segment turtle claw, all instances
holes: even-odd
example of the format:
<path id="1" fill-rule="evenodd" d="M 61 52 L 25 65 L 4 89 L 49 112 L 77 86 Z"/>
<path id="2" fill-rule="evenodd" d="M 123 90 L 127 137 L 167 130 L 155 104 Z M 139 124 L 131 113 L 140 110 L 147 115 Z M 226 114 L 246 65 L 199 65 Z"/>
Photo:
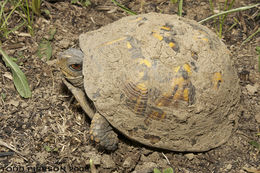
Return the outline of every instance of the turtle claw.
<path id="1" fill-rule="evenodd" d="M 90 130 L 91 140 L 98 144 L 101 148 L 112 151 L 117 149 L 118 147 L 118 139 L 117 135 L 113 130 L 113 129 L 106 119 L 101 115 L 97 113 L 96 113 L 93 118 L 91 122 Z"/>

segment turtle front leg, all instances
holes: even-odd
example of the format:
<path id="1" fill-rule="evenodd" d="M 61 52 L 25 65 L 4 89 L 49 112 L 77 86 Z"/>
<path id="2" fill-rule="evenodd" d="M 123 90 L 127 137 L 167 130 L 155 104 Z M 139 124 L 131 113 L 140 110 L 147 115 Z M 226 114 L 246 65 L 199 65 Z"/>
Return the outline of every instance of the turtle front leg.
<path id="1" fill-rule="evenodd" d="M 90 130 L 91 140 L 95 141 L 98 144 L 103 148 L 104 148 L 107 150 L 113 150 L 117 149 L 118 145 L 118 139 L 117 135 L 113 130 L 113 129 L 106 119 L 101 115 L 99 113 L 95 113 L 93 118 L 91 122 Z"/>
<path id="2" fill-rule="evenodd" d="M 90 118 L 92 119 L 94 115 L 94 111 L 91 107 L 86 98 L 86 95 L 85 94 L 81 89 L 74 86 L 70 83 L 64 78 L 62 80 L 63 82 L 68 88 L 72 93 L 82 108 L 89 117 Z"/>

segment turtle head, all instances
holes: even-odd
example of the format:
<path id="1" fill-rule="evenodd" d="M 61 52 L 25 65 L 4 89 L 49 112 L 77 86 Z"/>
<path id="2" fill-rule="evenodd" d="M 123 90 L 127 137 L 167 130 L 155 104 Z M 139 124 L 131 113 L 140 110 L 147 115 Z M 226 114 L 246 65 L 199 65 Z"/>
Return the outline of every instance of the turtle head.
<path id="1" fill-rule="evenodd" d="M 84 55 L 82 51 L 78 49 L 72 48 L 58 54 L 58 60 L 57 64 L 59 68 L 60 66 L 61 71 L 66 79 L 73 85 L 77 87 L 82 87 L 83 85 L 83 79 L 82 68 Z"/>

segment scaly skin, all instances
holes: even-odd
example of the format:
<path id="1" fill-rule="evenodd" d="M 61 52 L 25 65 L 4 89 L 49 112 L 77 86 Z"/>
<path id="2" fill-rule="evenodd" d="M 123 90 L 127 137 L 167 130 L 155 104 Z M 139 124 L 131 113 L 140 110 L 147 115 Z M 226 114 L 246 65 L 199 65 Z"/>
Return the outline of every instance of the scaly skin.
<path id="1" fill-rule="evenodd" d="M 80 50 L 74 49 L 71 48 L 61 53 L 57 64 L 60 68 L 64 76 L 63 81 L 64 83 L 72 93 L 83 109 L 88 116 L 92 119 L 90 129 L 91 140 L 98 144 L 102 148 L 109 150 L 113 150 L 117 149 L 118 143 L 118 139 L 117 135 L 113 130 L 113 129 L 105 118 L 93 109 L 93 105 L 91 108 L 91 103 L 89 103 L 86 95 L 83 88 L 83 81 L 82 68 L 81 68 L 84 55 Z"/>

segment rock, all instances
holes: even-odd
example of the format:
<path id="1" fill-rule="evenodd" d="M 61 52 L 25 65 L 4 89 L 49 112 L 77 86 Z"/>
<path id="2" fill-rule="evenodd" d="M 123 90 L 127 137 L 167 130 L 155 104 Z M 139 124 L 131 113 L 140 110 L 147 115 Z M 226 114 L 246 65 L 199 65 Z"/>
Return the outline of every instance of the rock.
<path id="1" fill-rule="evenodd" d="M 26 102 L 22 102 L 21 105 L 22 108 L 25 108 L 29 106 Z"/>
<path id="2" fill-rule="evenodd" d="M 103 155 L 102 156 L 101 161 L 103 169 L 104 168 L 111 168 L 115 167 L 115 163 L 111 157 L 109 155 L 105 154 Z"/>
<path id="3" fill-rule="evenodd" d="M 10 72 L 6 72 L 2 75 L 5 77 L 11 80 L 13 80 L 12 74 Z"/>
<path id="4" fill-rule="evenodd" d="M 16 100 L 11 100 L 7 103 L 16 107 L 18 107 L 20 102 Z"/>
<path id="5" fill-rule="evenodd" d="M 71 41 L 70 43 L 70 40 L 66 39 L 61 39 L 63 40 L 59 41 L 59 44 L 61 48 L 63 48 L 67 49 L 70 45 Z"/>
<path id="6" fill-rule="evenodd" d="M 258 86 L 258 84 L 253 85 L 253 86 L 249 84 L 247 86 L 246 84 L 246 89 L 247 89 L 250 95 L 252 95 L 257 92 Z"/>
<path id="7" fill-rule="evenodd" d="M 255 114 L 255 118 L 258 123 L 260 124 L 260 113 L 259 112 Z"/>
<path id="8" fill-rule="evenodd" d="M 193 160 L 195 155 L 193 153 L 192 153 L 185 154 L 185 157 L 189 159 L 187 160 Z"/>
<path id="9" fill-rule="evenodd" d="M 145 148 L 143 149 L 142 150 L 142 154 L 146 156 L 152 153 L 153 153 L 153 151 Z"/>
<path id="10" fill-rule="evenodd" d="M 152 154 L 148 156 L 148 160 L 153 162 L 157 163 L 157 162 L 160 158 L 159 154 L 157 153 L 159 152 L 153 152 Z"/>
<path id="11" fill-rule="evenodd" d="M 55 60 L 50 60 L 46 62 L 49 66 L 55 66 L 57 63 L 57 59 L 53 59 Z"/>
<path id="12" fill-rule="evenodd" d="M 226 166 L 226 170 L 231 170 L 232 166 L 233 165 L 229 164 Z"/>
<path id="13" fill-rule="evenodd" d="M 132 163 L 132 158 L 131 157 L 127 157 L 123 163 L 123 167 L 128 168 L 130 168 Z"/>
<path id="14" fill-rule="evenodd" d="M 132 173 L 152 173 L 154 168 L 158 167 L 157 166 L 157 164 L 153 162 L 146 162 L 141 165 L 137 165 L 134 172 Z"/>
<path id="15" fill-rule="evenodd" d="M 92 152 L 89 152 L 86 154 L 89 158 L 90 159 L 92 160 L 94 165 L 100 165 L 101 163 L 101 155 L 96 153 L 97 152 L 90 151 Z"/>
<path id="16" fill-rule="evenodd" d="M 145 162 L 149 161 L 147 157 L 148 156 L 146 156 L 142 154 L 140 157 L 140 161 Z"/>

